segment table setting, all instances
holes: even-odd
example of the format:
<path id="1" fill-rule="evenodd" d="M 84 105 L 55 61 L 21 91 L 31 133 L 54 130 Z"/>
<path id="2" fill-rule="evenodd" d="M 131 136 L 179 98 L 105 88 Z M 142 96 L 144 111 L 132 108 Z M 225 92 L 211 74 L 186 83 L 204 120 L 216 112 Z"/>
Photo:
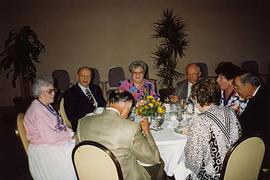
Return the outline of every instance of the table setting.
<path id="1" fill-rule="evenodd" d="M 138 123 L 139 123 L 142 117 L 147 117 L 150 123 L 150 129 L 153 136 L 160 152 L 160 155 L 163 160 L 165 164 L 164 170 L 168 176 L 174 176 L 176 180 L 183 180 L 190 172 L 190 170 L 185 168 L 184 161 L 184 149 L 187 139 L 188 127 L 192 120 L 198 113 L 198 111 L 191 102 L 186 99 L 182 99 L 175 103 L 167 102 L 161 103 L 159 99 L 155 99 L 151 97 L 147 99 L 142 100 L 138 106 L 138 103 L 134 109 L 133 109 L 131 114 L 130 119 Z M 149 105 L 150 102 L 154 105 Z"/>

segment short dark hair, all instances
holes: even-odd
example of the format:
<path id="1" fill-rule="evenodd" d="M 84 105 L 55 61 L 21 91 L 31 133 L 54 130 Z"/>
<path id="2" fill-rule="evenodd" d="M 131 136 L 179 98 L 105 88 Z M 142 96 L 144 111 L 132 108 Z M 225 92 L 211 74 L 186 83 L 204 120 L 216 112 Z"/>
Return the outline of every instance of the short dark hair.
<path id="1" fill-rule="evenodd" d="M 217 75 L 221 74 L 228 80 L 234 79 L 237 75 L 241 74 L 242 72 L 241 68 L 235 65 L 230 62 L 223 62 L 225 63 L 220 63 L 215 70 L 215 72 Z"/>
<path id="2" fill-rule="evenodd" d="M 258 75 L 258 74 L 251 72 L 246 72 L 248 73 L 243 73 L 239 75 L 240 82 L 244 84 L 251 84 L 253 86 L 257 87 L 261 85 L 262 84 L 262 80 L 261 79 Z"/>
<path id="3" fill-rule="evenodd" d="M 108 102 L 111 103 L 116 103 L 121 102 L 132 101 L 132 107 L 133 107 L 135 102 L 134 99 L 134 98 L 131 93 L 130 93 L 126 91 L 121 92 L 113 91 L 112 91 L 109 96 L 109 98 Z"/>
<path id="4" fill-rule="evenodd" d="M 192 90 L 191 97 L 199 103 L 202 107 L 205 105 L 209 105 L 209 104 L 213 103 L 217 105 L 219 104 L 221 95 L 219 86 L 216 80 L 208 78 L 209 79 L 207 79 L 200 81 L 192 86 Z"/>

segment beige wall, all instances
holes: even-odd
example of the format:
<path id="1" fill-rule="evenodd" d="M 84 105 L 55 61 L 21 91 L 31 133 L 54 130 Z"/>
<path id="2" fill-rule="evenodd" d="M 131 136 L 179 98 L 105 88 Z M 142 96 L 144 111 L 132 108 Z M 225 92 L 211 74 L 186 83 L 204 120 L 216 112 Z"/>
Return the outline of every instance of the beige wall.
<path id="1" fill-rule="evenodd" d="M 210 75 L 215 75 L 214 70 L 219 61 L 232 61 L 239 65 L 245 60 L 256 60 L 260 62 L 260 72 L 266 73 L 266 67 L 270 57 L 268 52 L 270 39 L 269 32 L 269 4 L 255 3 L 244 1 L 209 1 L 205 4 L 199 1 L 163 0 L 140 0 L 136 1 L 126 0 L 116 0 L 112 1 L 106 0 L 80 0 L 74 1 L 68 0 L 48 1 L 20 0 L 6 1 L 0 1 L 0 48 L 2 52 L 4 42 L 10 29 L 28 25 L 32 27 L 46 46 L 46 52 L 40 56 L 41 64 L 37 64 L 38 74 L 42 75 L 49 74 L 55 69 L 63 68 L 68 70 L 73 81 L 75 81 L 75 73 L 78 66 L 88 65 L 99 69 L 102 81 L 107 79 L 107 69 L 112 66 L 121 66 L 125 68 L 127 77 L 129 76 L 127 68 L 131 60 L 141 59 L 147 62 L 150 68 L 150 78 L 157 78 L 151 57 L 151 53 L 155 47 L 155 40 L 150 38 L 153 32 L 151 24 L 159 18 L 163 8 L 173 8 L 177 14 L 181 15 L 187 24 L 187 31 L 190 44 L 179 66 L 182 71 L 186 64 L 195 61 L 202 61 L 208 63 Z M 3 71 L 0 75 L 0 99 L 1 105 L 6 106 L 12 105 L 12 98 L 19 95 L 19 90 L 11 88 L 10 81 L 5 78 Z"/>

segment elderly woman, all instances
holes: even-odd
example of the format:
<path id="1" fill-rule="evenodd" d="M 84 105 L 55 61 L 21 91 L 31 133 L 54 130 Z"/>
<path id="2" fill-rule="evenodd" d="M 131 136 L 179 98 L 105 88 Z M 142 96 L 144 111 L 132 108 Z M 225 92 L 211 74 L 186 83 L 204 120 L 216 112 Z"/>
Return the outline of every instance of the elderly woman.
<path id="1" fill-rule="evenodd" d="M 27 109 L 24 120 L 24 125 L 26 129 L 27 138 L 30 142 L 28 150 L 28 154 L 29 168 L 33 179 L 43 180 L 47 179 L 52 180 L 57 180 L 61 179 L 70 180 L 77 179 L 73 168 L 71 156 L 72 150 L 75 144 L 75 142 L 72 138 L 73 133 L 63 122 L 61 117 L 58 113 L 50 104 L 54 102 L 55 91 L 53 85 L 53 80 L 50 78 L 39 78 L 34 82 L 33 87 L 33 94 L 36 98 Z"/>
<path id="2" fill-rule="evenodd" d="M 223 161 L 227 152 L 238 139 L 241 135 L 241 128 L 236 116 L 232 109 L 222 106 L 218 106 L 220 99 L 220 90 L 216 81 L 212 79 L 206 79 L 192 86 L 192 92 L 191 96 L 196 106 L 199 110 L 201 112 L 191 123 L 188 130 L 188 136 L 185 148 L 185 166 L 193 172 L 185 179 L 195 179 L 202 180 L 219 179 Z"/>
<path id="3" fill-rule="evenodd" d="M 221 95 L 220 104 L 224 106 L 233 108 L 238 116 L 242 113 L 247 105 L 247 102 L 238 95 L 234 88 L 233 81 L 236 76 L 241 73 L 241 68 L 229 62 L 226 62 L 219 65 L 218 66 L 215 71 L 218 76 L 217 81 L 221 90 Z"/>
<path id="4" fill-rule="evenodd" d="M 148 80 L 144 79 L 145 71 L 146 73 L 147 66 L 144 62 L 139 60 L 140 61 L 133 61 L 129 66 L 129 70 L 131 74 L 131 79 L 126 80 L 122 81 L 120 86 L 119 87 L 120 90 L 124 90 L 130 92 L 133 96 L 136 102 L 144 97 L 149 95 L 156 96 L 155 85 L 151 82 Z"/>

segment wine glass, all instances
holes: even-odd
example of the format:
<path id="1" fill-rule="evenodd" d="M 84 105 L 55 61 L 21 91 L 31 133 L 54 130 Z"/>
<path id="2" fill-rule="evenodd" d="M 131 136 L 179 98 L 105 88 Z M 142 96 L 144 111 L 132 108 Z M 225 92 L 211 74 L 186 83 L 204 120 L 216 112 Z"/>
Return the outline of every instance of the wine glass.
<path id="1" fill-rule="evenodd" d="M 179 105 L 182 111 L 183 114 L 185 112 L 187 108 L 187 104 L 186 99 L 182 98 L 179 102 Z"/>
<path id="2" fill-rule="evenodd" d="M 178 126 L 175 128 L 179 130 L 181 127 L 181 122 L 183 119 L 183 114 L 182 109 L 179 109 L 177 112 L 176 120 L 179 122 Z"/>

